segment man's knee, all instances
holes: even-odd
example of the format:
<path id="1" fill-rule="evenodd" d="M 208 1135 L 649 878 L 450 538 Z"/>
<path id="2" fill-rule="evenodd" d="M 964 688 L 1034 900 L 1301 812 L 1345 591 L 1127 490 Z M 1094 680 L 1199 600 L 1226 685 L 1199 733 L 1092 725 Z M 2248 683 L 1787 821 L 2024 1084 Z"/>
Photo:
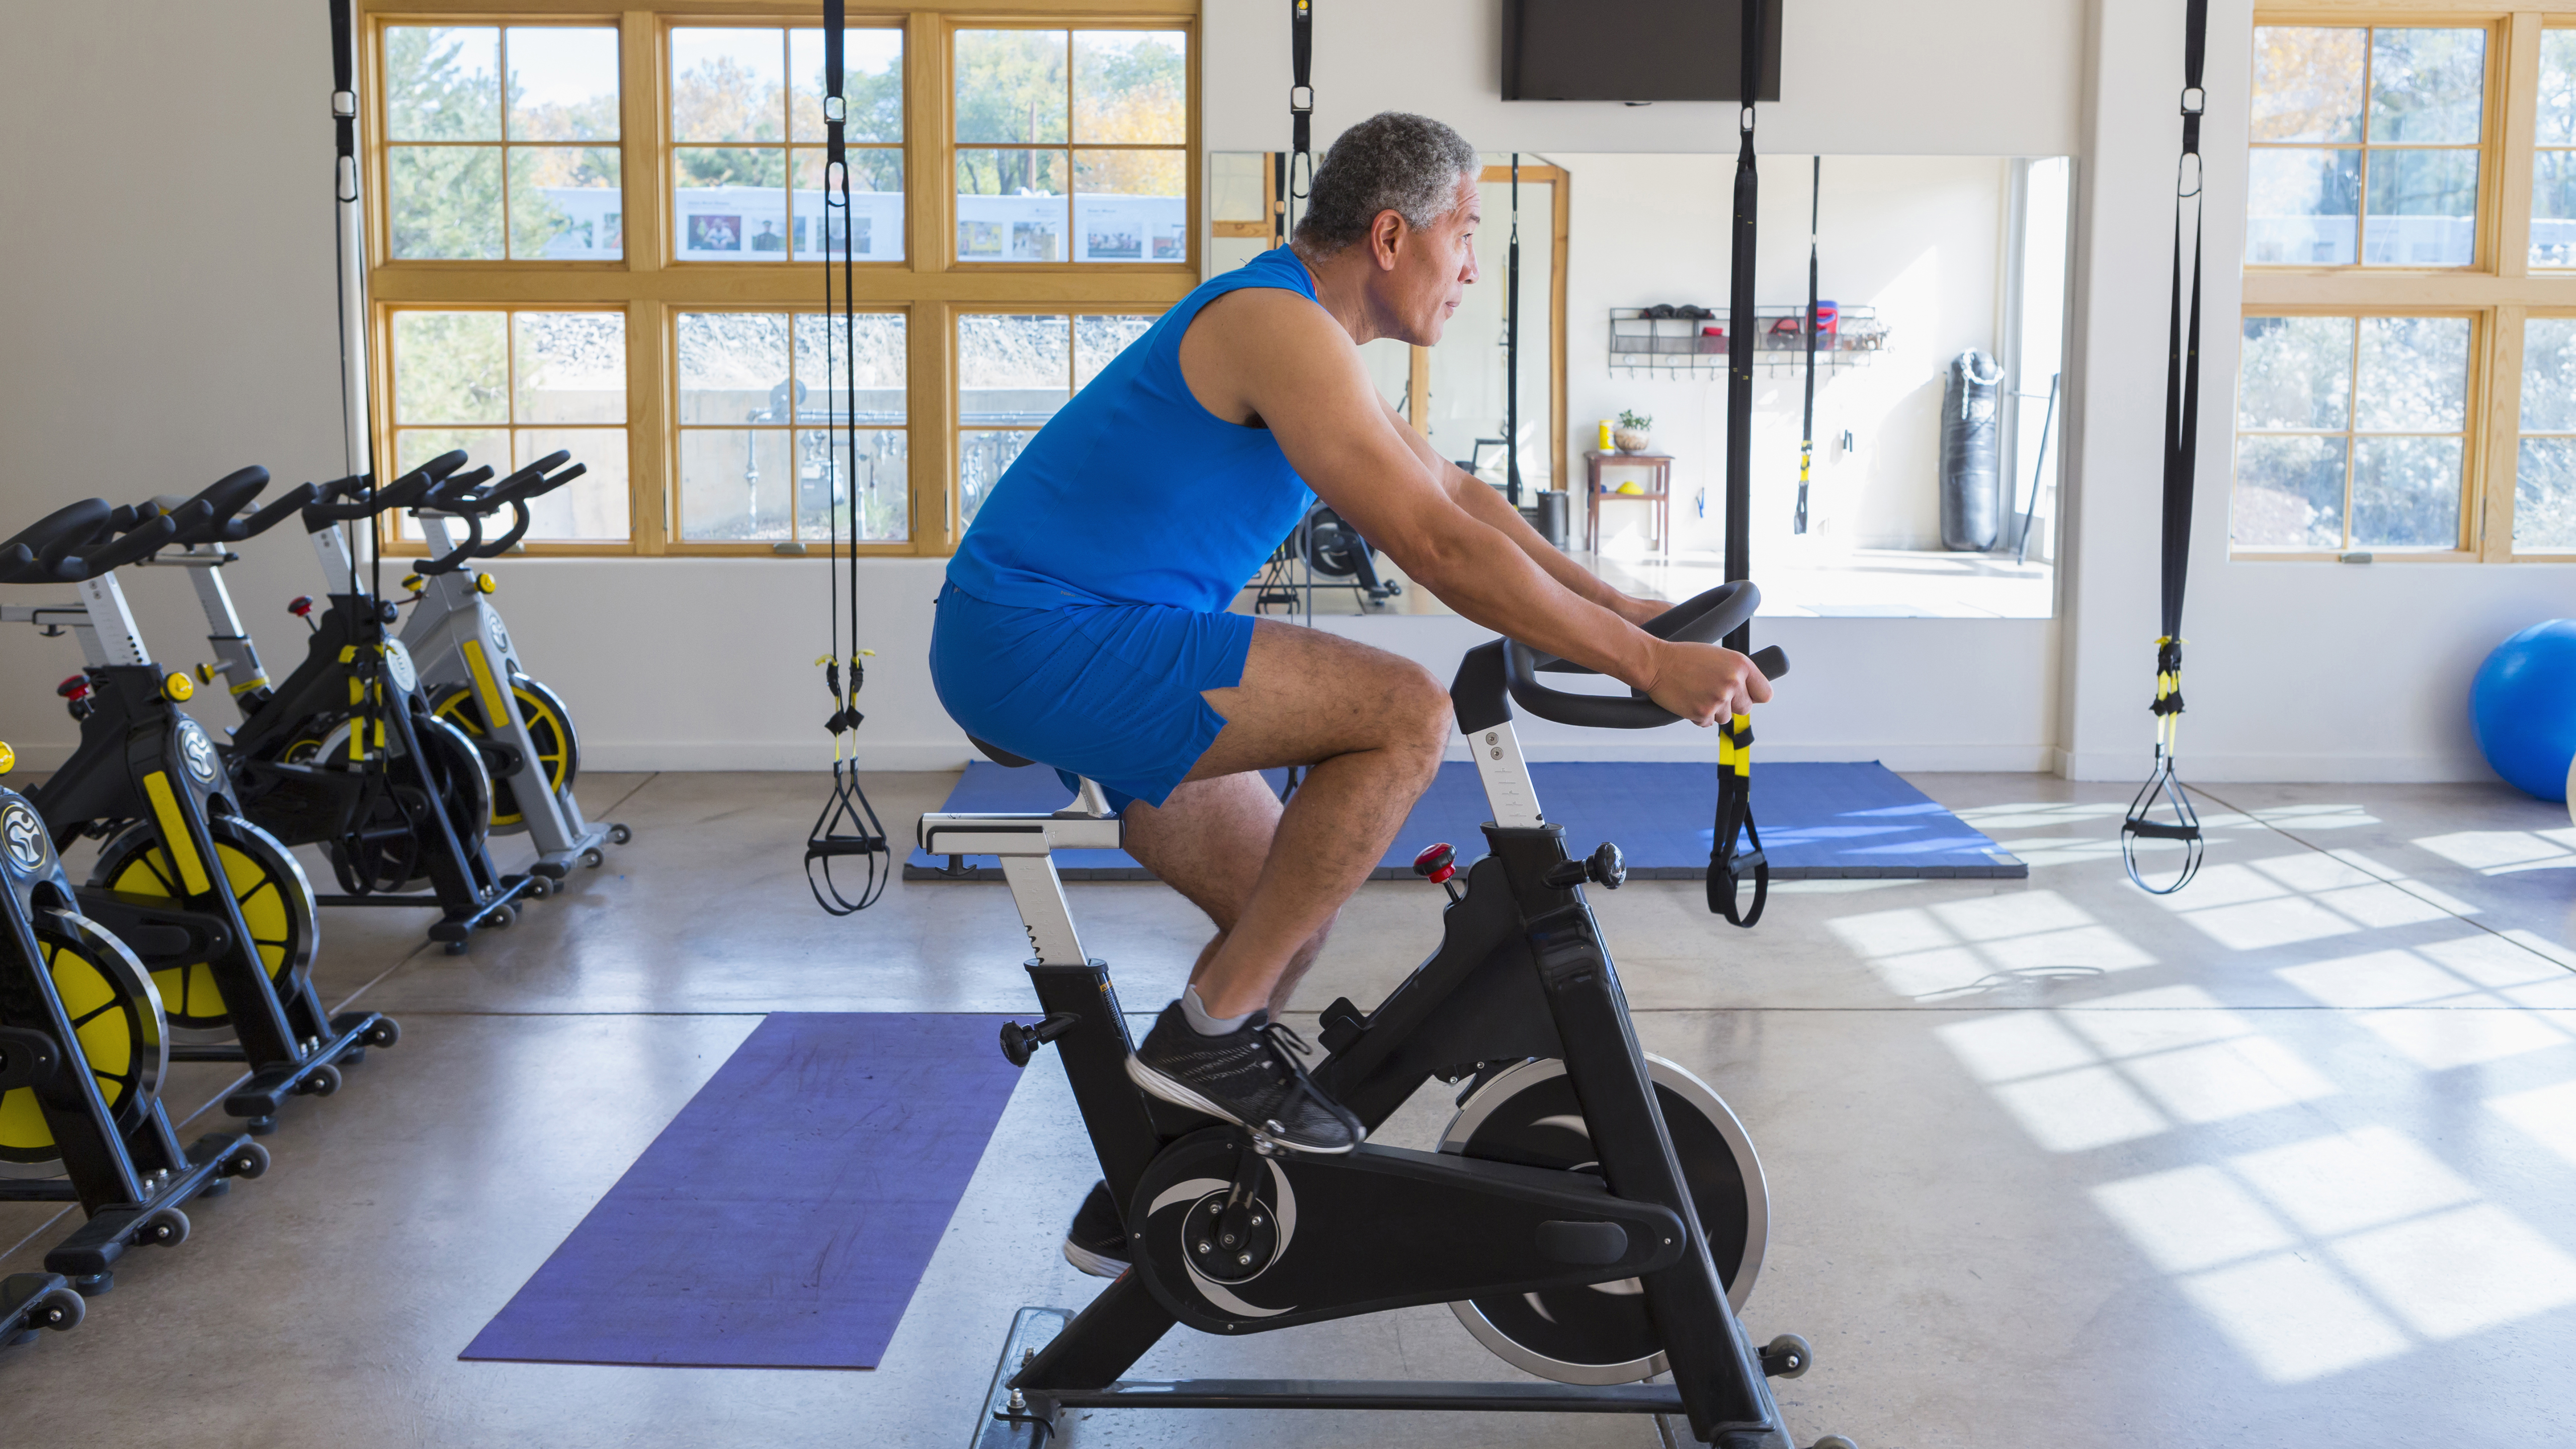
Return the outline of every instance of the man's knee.
<path id="1" fill-rule="evenodd" d="M 1394 713 L 1402 743 L 1436 758 L 1443 752 L 1454 729 L 1454 710 L 1447 689 L 1426 669 L 1409 663 L 1401 673 L 1402 687 L 1395 692 Z"/>

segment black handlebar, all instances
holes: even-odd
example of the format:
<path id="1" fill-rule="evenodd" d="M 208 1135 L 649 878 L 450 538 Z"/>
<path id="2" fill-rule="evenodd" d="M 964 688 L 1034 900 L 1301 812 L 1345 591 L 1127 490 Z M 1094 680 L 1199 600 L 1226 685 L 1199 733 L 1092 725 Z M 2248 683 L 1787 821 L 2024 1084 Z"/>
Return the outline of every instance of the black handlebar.
<path id="1" fill-rule="evenodd" d="M 320 486 L 315 502 L 302 510 L 308 532 L 317 532 L 334 524 L 371 517 L 385 511 L 413 506 L 420 498 L 465 464 L 468 455 L 462 450 L 450 450 L 367 495 L 371 474 L 361 474 Z"/>
<path id="2" fill-rule="evenodd" d="M 1536 717 L 1580 727 L 1619 729 L 1653 728 L 1675 722 L 1681 718 L 1647 698 L 1581 694 L 1547 688 L 1535 679 L 1540 672 L 1589 673 L 1598 672 L 1541 652 L 1508 637 L 1501 641 L 1503 679 L 1512 701 Z M 1679 642 L 1713 643 L 1751 619 L 1759 604 L 1759 590 L 1748 580 L 1711 589 L 1638 626 L 1656 637 Z M 1776 645 L 1758 651 L 1751 660 L 1769 680 L 1781 678 L 1789 671 L 1787 657 Z"/>
<path id="3" fill-rule="evenodd" d="M 173 541 L 183 531 L 202 527 L 212 518 L 212 510 L 202 502 L 193 500 L 175 511 L 156 517 L 82 555 L 65 557 L 56 570 L 65 580 L 76 581 L 96 577 L 147 556 Z"/>
<path id="4" fill-rule="evenodd" d="M 27 583 L 49 583 L 62 581 L 53 570 L 63 557 L 106 526 L 114 511 L 103 498 L 90 498 L 65 506 L 0 543 L 0 582 Z"/>

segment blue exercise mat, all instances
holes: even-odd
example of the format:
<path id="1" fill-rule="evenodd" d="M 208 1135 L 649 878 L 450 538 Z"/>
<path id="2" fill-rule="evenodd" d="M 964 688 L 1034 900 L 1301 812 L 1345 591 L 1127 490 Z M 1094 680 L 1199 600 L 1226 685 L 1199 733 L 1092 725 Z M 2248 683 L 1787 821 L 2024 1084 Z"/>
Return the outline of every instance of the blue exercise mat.
<path id="1" fill-rule="evenodd" d="M 784 1013 L 767 1016 L 462 1355 L 464 1359 L 706 1367 L 871 1369 L 881 1358 L 964 1192 L 1019 1075 L 992 1045 L 1000 1016 L 929 1014 Z"/>
<path id="2" fill-rule="evenodd" d="M 1879 763 L 1757 763 L 1752 778 L 1753 811 L 1774 879 L 1891 878 L 2025 878 L 2028 866 Z M 1605 839 L 1619 844 L 1634 879 L 1704 879 L 1714 836 L 1715 774 L 1712 764 L 1672 762 L 1553 762 L 1532 764 L 1533 785 L 1550 820 L 1564 823 L 1575 854 Z M 1462 862 L 1484 855 L 1481 824 L 1491 816 L 1472 763 L 1445 762 L 1371 878 L 1409 878 L 1411 860 L 1420 849 L 1439 840 L 1458 846 Z M 970 762 L 942 809 L 963 812 L 1030 812 L 1062 808 L 1068 793 L 1050 768 Z M 1149 876 L 1123 851 L 1064 850 L 1054 856 L 1061 876 L 1071 880 L 1136 880 Z M 915 847 L 903 868 L 906 880 L 1002 878 L 995 857 L 963 856 L 961 871 Z"/>

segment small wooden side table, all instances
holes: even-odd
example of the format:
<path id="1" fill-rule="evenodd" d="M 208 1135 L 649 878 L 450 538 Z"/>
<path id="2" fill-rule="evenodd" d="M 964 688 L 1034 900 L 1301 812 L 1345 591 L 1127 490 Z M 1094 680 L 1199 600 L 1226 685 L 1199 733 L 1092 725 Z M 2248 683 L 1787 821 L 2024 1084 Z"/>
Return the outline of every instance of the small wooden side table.
<path id="1" fill-rule="evenodd" d="M 1636 494 L 1610 493 L 1606 496 L 1651 501 L 1654 506 L 1653 544 L 1664 552 L 1670 552 L 1669 512 L 1671 455 L 1587 450 L 1587 498 L 1586 549 L 1597 552 L 1600 504 L 1605 495 L 1601 479 L 1603 466 L 1637 466 L 1649 469 L 1650 483 L 1644 492 Z"/>

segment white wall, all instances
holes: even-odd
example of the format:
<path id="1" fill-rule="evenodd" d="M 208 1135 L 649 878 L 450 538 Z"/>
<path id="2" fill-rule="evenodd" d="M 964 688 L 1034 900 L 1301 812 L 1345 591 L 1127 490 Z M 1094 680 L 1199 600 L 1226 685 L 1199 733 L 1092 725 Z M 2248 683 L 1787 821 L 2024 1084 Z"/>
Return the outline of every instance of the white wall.
<path id="1" fill-rule="evenodd" d="M 1996 353 L 1999 268 L 2010 163 L 1991 157 L 1873 156 L 1826 159 L 1819 250 L 1822 295 L 1844 306 L 1874 305 L 1892 340 L 1884 355 L 1819 376 L 1811 511 L 1814 543 L 1871 548 L 1939 548 L 1938 435 L 1945 367 L 1965 347 Z M 1722 548 L 1726 402 L 1722 374 L 1705 370 L 1697 378 L 1611 374 L 1605 319 L 1609 308 L 1692 301 L 1723 312 L 1727 305 L 1733 155 L 1551 155 L 1572 172 L 1568 301 L 1569 478 L 1581 485 L 1584 449 L 1597 442 L 1597 421 L 1628 409 L 1654 416 L 1656 450 L 1673 454 L 1674 529 L 1680 548 Z M 1790 367 L 1756 375 L 1753 531 L 1757 577 L 1763 553 L 1791 546 L 1804 378 Z M 1761 157 L 1757 306 L 1803 308 L 1806 302 L 1811 156 Z M 1837 441 L 1848 428 L 1856 449 L 1846 454 Z M 1692 505 L 1705 489 L 1705 515 Z"/>
<path id="2" fill-rule="evenodd" d="M 2187 779 L 2492 779 L 2475 750 L 2466 713 L 2469 681 L 2487 652 L 2513 630 L 2576 611 L 2576 567 L 2560 565 L 2241 563 L 2226 558 L 2227 504 L 2241 283 L 2251 12 L 2244 0 L 2213 3 L 2207 78 L 2208 229 L 2199 484 L 2185 625 L 2187 722 L 2181 740 Z M 2163 380 L 2182 9 L 2150 0 L 2103 0 L 2088 65 L 2096 77 L 2089 166 L 2079 170 L 2078 337 L 2069 371 L 2076 411 L 2067 459 L 2072 463 L 2065 769 L 2081 779 L 2140 775 L 2151 748 L 2152 660 L 2156 621 Z"/>
<path id="3" fill-rule="evenodd" d="M 1782 44 L 1782 103 L 1762 108 L 1758 138 L 1763 153 L 2010 155 L 2070 154 L 2080 127 L 2079 58 L 2084 9 L 2069 0 L 1999 0 L 1969 8 L 1895 0 L 1799 0 L 1789 7 Z M 1344 128 L 1382 109 L 1405 109 L 1440 117 L 1485 151 L 1735 153 L 1738 109 L 1731 104 L 1504 103 L 1499 90 L 1502 0 L 1403 0 L 1396 4 L 1317 0 L 1314 25 L 1315 138 L 1319 149 Z M 1203 134 L 1210 150 L 1278 150 L 1288 145 L 1289 34 L 1286 8 L 1247 0 L 1207 0 L 1204 17 Z"/>

